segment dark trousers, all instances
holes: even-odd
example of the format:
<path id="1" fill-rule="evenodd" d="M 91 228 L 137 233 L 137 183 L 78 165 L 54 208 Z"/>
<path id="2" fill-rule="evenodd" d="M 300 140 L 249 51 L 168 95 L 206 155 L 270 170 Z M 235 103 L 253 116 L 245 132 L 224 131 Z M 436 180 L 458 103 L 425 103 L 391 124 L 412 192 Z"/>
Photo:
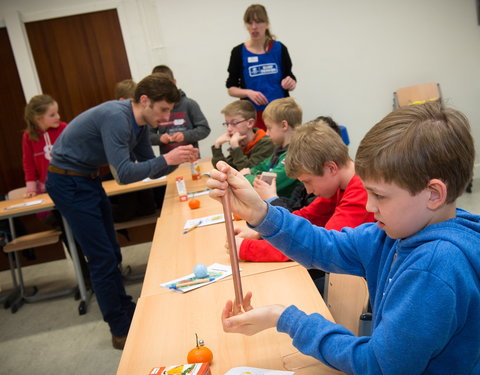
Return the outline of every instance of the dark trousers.
<path id="1" fill-rule="evenodd" d="M 87 260 L 92 286 L 104 319 L 109 325 L 112 334 L 118 336 L 125 336 L 128 332 L 135 307 L 131 297 L 126 294 L 122 276 L 118 266 L 121 262 L 121 254 L 114 228 L 110 203 L 102 186 L 99 178 L 82 177 L 56 174 L 49 171 L 46 184 L 47 191 L 59 211 L 66 219 L 71 228 L 76 240 L 80 245 Z"/>

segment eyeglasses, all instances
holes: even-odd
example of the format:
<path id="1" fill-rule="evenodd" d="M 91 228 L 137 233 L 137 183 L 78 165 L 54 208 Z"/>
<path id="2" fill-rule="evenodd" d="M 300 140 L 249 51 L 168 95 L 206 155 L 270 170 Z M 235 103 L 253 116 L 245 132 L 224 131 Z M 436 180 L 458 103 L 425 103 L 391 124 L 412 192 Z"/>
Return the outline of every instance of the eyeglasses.
<path id="1" fill-rule="evenodd" d="M 245 120 L 241 120 L 236 122 L 229 122 L 231 123 L 226 122 L 222 123 L 223 126 L 228 127 L 229 125 L 233 127 L 235 127 L 239 124 L 243 122 L 248 121 L 247 119 L 243 119 Z"/>

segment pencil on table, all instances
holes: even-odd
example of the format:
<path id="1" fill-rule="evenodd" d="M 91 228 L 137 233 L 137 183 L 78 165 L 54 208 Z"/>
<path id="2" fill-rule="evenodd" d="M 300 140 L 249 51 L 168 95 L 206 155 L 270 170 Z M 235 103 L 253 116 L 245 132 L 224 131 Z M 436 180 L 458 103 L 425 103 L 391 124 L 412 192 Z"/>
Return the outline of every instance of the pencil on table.
<path id="1" fill-rule="evenodd" d="M 171 287 L 171 288 L 175 289 L 184 287 L 191 286 L 199 284 L 208 282 L 213 281 L 216 279 L 214 278 L 201 278 L 203 279 L 199 279 L 188 281 L 179 282 Z"/>

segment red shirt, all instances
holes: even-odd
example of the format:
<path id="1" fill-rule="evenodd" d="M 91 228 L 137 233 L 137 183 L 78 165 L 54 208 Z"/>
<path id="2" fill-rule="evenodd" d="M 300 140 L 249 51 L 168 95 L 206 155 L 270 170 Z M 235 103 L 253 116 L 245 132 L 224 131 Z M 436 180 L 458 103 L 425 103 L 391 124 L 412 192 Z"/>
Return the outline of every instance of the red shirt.
<path id="1" fill-rule="evenodd" d="M 23 166 L 26 182 L 34 182 L 38 181 L 42 186 L 46 182 L 47 170 L 50 160 L 50 152 L 53 145 L 67 125 L 66 123 L 60 121 L 58 128 L 49 128 L 46 132 L 39 131 L 39 137 L 38 141 L 32 141 L 26 131 L 24 131 L 22 140 L 23 158 Z"/>
<path id="2" fill-rule="evenodd" d="M 318 197 L 309 205 L 292 213 L 305 218 L 315 225 L 324 227 L 328 229 L 340 230 L 344 227 L 355 227 L 365 223 L 374 221 L 374 215 L 366 211 L 367 193 L 360 178 L 355 174 L 344 191 L 338 189 L 335 195 L 331 198 L 326 198 Z M 239 258 L 245 261 L 270 262 L 288 261 L 291 260 L 265 240 L 244 239 L 240 247 Z"/>

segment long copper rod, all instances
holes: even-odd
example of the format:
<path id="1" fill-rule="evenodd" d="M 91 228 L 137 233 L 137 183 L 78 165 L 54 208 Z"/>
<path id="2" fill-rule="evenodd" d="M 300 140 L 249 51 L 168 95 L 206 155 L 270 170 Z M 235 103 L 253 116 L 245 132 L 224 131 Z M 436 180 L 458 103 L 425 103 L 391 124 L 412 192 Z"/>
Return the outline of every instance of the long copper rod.
<path id="1" fill-rule="evenodd" d="M 238 260 L 234 230 L 232 218 L 232 214 L 228 190 L 222 198 L 222 202 L 224 215 L 227 234 L 227 239 L 229 247 L 230 261 L 232 269 L 232 274 L 234 286 L 235 296 L 235 303 L 236 307 L 240 310 L 243 302 L 243 296 L 240 272 Z"/>

